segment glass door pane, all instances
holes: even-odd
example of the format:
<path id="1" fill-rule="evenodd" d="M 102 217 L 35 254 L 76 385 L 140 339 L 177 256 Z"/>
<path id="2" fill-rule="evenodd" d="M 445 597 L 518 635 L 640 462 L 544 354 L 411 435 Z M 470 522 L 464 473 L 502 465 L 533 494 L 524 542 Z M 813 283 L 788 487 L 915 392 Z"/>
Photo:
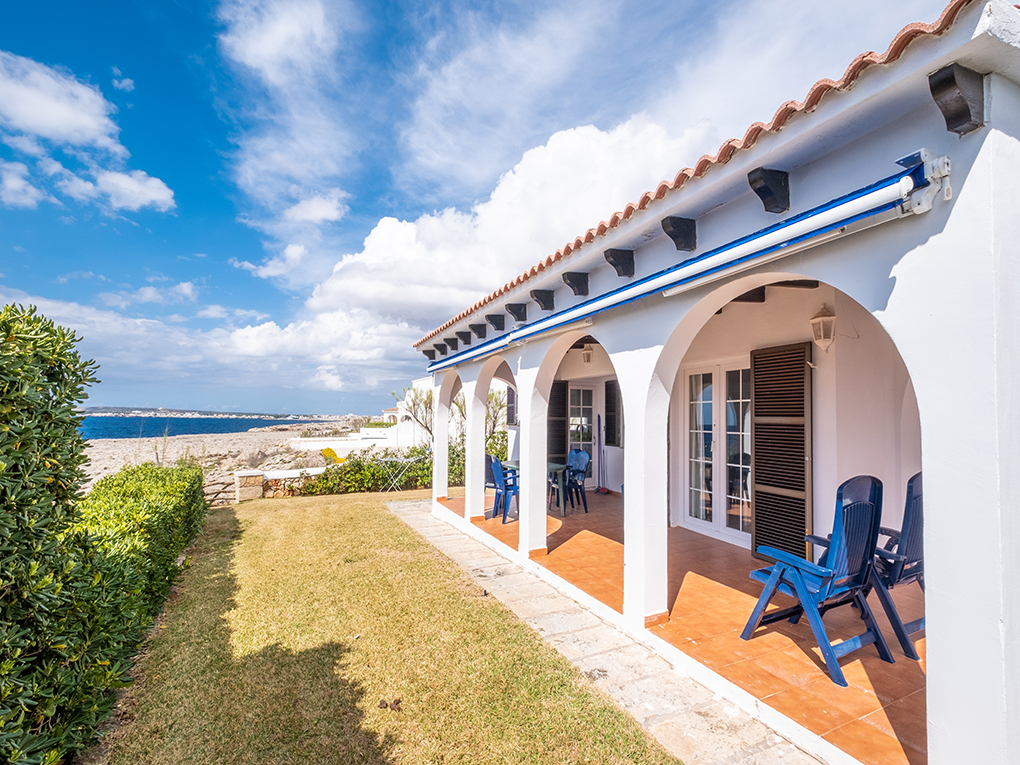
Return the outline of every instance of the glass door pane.
<path id="1" fill-rule="evenodd" d="M 712 482 L 713 438 L 713 382 L 711 373 L 701 373 L 689 375 L 689 516 L 708 522 L 713 521 Z"/>
<path id="2" fill-rule="evenodd" d="M 587 452 L 590 456 L 594 456 L 593 439 L 594 432 L 593 389 L 571 388 L 569 392 L 568 433 L 568 450 L 580 449 Z M 590 459 L 587 474 L 589 478 L 592 474 L 592 460 Z"/>
<path id="3" fill-rule="evenodd" d="M 751 532 L 750 495 L 751 444 L 750 435 L 750 369 L 738 369 L 726 371 L 726 437 L 727 441 L 726 460 L 727 483 L 726 488 L 726 527 L 747 533 Z"/>

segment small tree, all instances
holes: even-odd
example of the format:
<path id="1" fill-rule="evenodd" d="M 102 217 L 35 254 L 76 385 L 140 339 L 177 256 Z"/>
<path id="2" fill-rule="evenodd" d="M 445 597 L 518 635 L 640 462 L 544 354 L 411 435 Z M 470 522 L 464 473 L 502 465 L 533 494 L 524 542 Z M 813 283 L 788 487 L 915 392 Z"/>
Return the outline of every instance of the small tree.
<path id="1" fill-rule="evenodd" d="M 506 430 L 507 408 L 507 404 L 506 393 L 490 389 L 487 399 L 486 414 L 485 437 L 487 443 L 494 437 L 496 433 L 502 430 Z"/>
<path id="2" fill-rule="evenodd" d="M 409 416 L 427 433 L 429 442 L 433 441 L 433 392 L 431 388 L 425 389 L 412 387 L 403 389 L 401 398 L 395 393 L 391 394 L 398 403 L 403 403 Z"/>

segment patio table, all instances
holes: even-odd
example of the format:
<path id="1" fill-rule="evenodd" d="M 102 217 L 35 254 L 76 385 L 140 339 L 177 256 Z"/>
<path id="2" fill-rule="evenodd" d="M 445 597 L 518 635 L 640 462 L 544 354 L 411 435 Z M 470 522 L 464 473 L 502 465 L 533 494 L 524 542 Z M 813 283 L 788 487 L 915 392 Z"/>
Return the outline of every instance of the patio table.
<path id="1" fill-rule="evenodd" d="M 379 460 L 383 465 L 386 470 L 387 474 L 384 479 L 387 487 L 382 490 L 386 492 L 398 490 L 402 479 L 411 465 L 425 458 L 425 454 L 416 457 L 400 458 L 383 458 Z"/>
<path id="2" fill-rule="evenodd" d="M 547 462 L 547 469 L 548 472 L 556 475 L 559 490 L 558 495 L 558 506 L 560 510 L 561 517 L 565 517 L 565 506 L 566 502 L 565 489 L 565 473 L 567 466 L 566 464 Z M 519 472 L 520 466 L 519 461 L 513 460 L 505 460 L 500 463 L 507 467 Z"/>

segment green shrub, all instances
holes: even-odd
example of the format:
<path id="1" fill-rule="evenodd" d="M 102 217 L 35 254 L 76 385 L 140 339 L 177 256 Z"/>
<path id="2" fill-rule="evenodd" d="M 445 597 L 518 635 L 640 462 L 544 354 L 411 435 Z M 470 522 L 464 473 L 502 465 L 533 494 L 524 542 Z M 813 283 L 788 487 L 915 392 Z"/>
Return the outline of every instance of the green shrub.
<path id="1" fill-rule="evenodd" d="M 0 311 L 0 762 L 22 765 L 50 765 L 90 744 L 98 724 L 112 709 L 115 688 L 126 685 L 129 661 L 172 582 L 177 554 L 199 529 L 204 511 L 201 471 L 197 468 L 158 469 L 150 464 L 101 481 L 84 502 L 80 493 L 85 449 L 77 429 L 81 419 L 76 406 L 85 399 L 84 386 L 95 382 L 95 363 L 82 360 L 75 350 L 76 335 L 27 309 L 9 306 Z"/>
<path id="2" fill-rule="evenodd" d="M 177 557 L 198 534 L 204 521 L 206 506 L 203 491 L 203 473 L 197 464 L 163 468 L 147 463 L 126 468 L 97 482 L 80 506 L 81 516 L 80 526 L 92 539 L 108 560 L 132 573 L 137 572 L 141 577 L 143 617 L 150 618 L 158 612 L 178 572 Z"/>
<path id="3" fill-rule="evenodd" d="M 366 428 L 388 428 L 393 427 L 395 423 L 389 422 L 378 422 L 375 421 L 366 423 L 361 427 Z"/>
<path id="4" fill-rule="evenodd" d="M 91 691 L 98 677 L 114 670 L 92 651 L 93 637 L 75 612 L 89 548 L 74 530 L 74 502 L 80 495 L 84 449 L 78 429 L 81 419 L 76 406 L 85 399 L 85 386 L 96 381 L 94 361 L 84 361 L 75 350 L 76 334 L 21 306 L 7 306 L 0 310 L 0 761 L 19 764 L 52 763 L 90 734 L 97 704 Z"/>
<path id="5" fill-rule="evenodd" d="M 508 434 L 506 430 L 499 430 L 492 434 L 486 441 L 485 453 L 493 456 L 502 461 L 507 459 L 508 453 Z"/>
<path id="6" fill-rule="evenodd" d="M 343 463 L 329 466 L 324 472 L 307 480 L 300 488 L 301 494 L 314 495 L 341 494 L 363 492 L 377 492 L 388 488 L 391 474 L 403 466 L 388 465 L 383 461 L 389 459 L 418 459 L 409 465 L 398 485 L 398 489 L 405 490 L 431 487 L 432 477 L 432 456 L 429 446 L 419 446 L 401 450 L 391 449 L 376 450 L 372 447 L 351 453 Z M 451 445 L 451 460 L 453 455 L 453 449 Z M 461 467 L 461 481 L 464 474 Z"/>

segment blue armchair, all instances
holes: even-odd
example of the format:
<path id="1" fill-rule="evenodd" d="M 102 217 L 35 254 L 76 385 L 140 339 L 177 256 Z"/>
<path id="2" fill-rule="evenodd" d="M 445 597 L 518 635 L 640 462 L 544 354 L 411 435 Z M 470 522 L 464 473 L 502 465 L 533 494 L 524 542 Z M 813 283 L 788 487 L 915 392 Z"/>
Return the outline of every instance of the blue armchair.
<path id="1" fill-rule="evenodd" d="M 803 615 L 807 618 L 832 680 L 843 687 L 848 685 L 838 663 L 838 658 L 873 642 L 881 658 L 892 664 L 894 660 L 866 600 L 866 591 L 875 580 L 873 572 L 875 550 L 881 522 L 882 483 L 872 476 L 856 476 L 838 487 L 833 530 L 829 538 L 806 536 L 806 540 L 827 548 L 817 564 L 786 551 L 766 546 L 758 546 L 758 553 L 777 560 L 773 566 L 751 572 L 751 578 L 764 583 L 765 587 L 741 635 L 744 640 L 749 640 L 759 626 L 786 619 L 795 624 Z M 834 645 L 830 642 L 821 615 L 834 606 L 855 604 L 866 627 L 865 632 Z M 797 605 L 766 614 L 765 610 L 777 592 L 796 598 Z"/>

